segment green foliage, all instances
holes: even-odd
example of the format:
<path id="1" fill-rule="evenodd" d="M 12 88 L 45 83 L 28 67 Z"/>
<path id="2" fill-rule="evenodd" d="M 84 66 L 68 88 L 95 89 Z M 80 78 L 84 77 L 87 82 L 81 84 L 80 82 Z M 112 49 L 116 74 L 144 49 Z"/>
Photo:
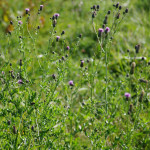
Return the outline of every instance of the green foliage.
<path id="1" fill-rule="evenodd" d="M 10 0 L 6 1 L 2 0 L 0 3 L 0 15 L 1 19 L 0 30 L 0 129 L 0 149 L 103 149 L 150 149 L 150 118 L 150 107 L 149 103 L 150 99 L 149 78 L 150 80 L 149 57 L 149 29 L 150 25 L 148 19 L 150 17 L 148 0 L 141 1 L 136 1 L 120 0 L 119 6 L 123 6 L 120 10 L 114 6 L 118 2 L 113 0 L 99 1 L 79 0 L 35 1 L 24 1 Z M 101 9 L 90 9 L 94 5 L 99 5 Z M 29 8 L 30 15 L 25 13 L 25 8 Z M 42 11 L 38 10 L 42 3 L 44 6 Z M 55 17 L 54 13 L 59 13 L 61 16 Z M 104 28 L 104 33 L 102 29 L 104 22 L 107 22 Z M 127 7 L 130 13 L 124 13 Z M 110 27 L 110 32 L 107 32 L 106 27 Z M 24 24 L 17 24 L 20 20 Z M 125 94 L 132 94 L 128 98 Z M 102 33 L 97 32 L 101 28 Z M 111 14 L 107 14 L 109 9 Z M 11 19 L 14 24 L 10 23 Z M 61 31 L 65 31 L 64 35 Z"/>

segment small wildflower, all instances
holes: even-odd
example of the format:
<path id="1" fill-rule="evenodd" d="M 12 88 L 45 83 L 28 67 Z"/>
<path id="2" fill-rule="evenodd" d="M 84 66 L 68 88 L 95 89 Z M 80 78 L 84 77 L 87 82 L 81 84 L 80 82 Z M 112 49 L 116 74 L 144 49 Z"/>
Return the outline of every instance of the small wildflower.
<path id="1" fill-rule="evenodd" d="M 122 6 L 119 6 L 119 10 L 123 9 L 122 8 Z"/>
<path id="2" fill-rule="evenodd" d="M 40 26 L 38 26 L 37 29 L 40 29 Z"/>
<path id="3" fill-rule="evenodd" d="M 62 60 L 65 60 L 65 58 L 66 57 L 62 56 Z"/>
<path id="4" fill-rule="evenodd" d="M 131 97 L 131 94 L 129 93 L 125 93 L 125 96 L 127 100 Z"/>
<path id="5" fill-rule="evenodd" d="M 72 80 L 70 80 L 69 83 L 70 86 L 74 86 L 74 84 Z"/>
<path id="6" fill-rule="evenodd" d="M 98 31 L 98 36 L 101 37 L 101 36 L 104 31 L 104 29 L 103 28 L 99 28 Z"/>
<path id="7" fill-rule="evenodd" d="M 40 5 L 40 11 L 42 11 L 43 7 L 43 5 Z"/>
<path id="8" fill-rule="evenodd" d="M 81 62 L 80 67 L 83 67 L 84 61 L 82 59 Z"/>
<path id="9" fill-rule="evenodd" d="M 56 36 L 56 41 L 58 42 L 60 38 L 60 36 Z"/>
<path id="10" fill-rule="evenodd" d="M 20 78 L 20 80 L 18 80 L 18 84 L 23 84 L 23 82 Z"/>
<path id="11" fill-rule="evenodd" d="M 23 24 L 22 21 L 18 21 L 18 24 Z"/>
<path id="12" fill-rule="evenodd" d="M 106 33 L 110 32 L 110 28 L 108 27 L 105 28 L 105 33 Z"/>
<path id="13" fill-rule="evenodd" d="M 2 72 L 3 76 L 5 73 L 3 70 Z"/>
<path id="14" fill-rule="evenodd" d="M 56 19 L 60 16 L 58 13 L 55 13 L 54 16 Z"/>
<path id="15" fill-rule="evenodd" d="M 27 15 L 28 14 L 30 10 L 31 9 L 27 8 L 25 10 Z"/>
<path id="16" fill-rule="evenodd" d="M 80 34 L 79 37 L 80 39 L 82 36 L 82 34 Z"/>
<path id="17" fill-rule="evenodd" d="M 68 46 L 65 48 L 68 50 L 70 50 L 70 47 Z"/>

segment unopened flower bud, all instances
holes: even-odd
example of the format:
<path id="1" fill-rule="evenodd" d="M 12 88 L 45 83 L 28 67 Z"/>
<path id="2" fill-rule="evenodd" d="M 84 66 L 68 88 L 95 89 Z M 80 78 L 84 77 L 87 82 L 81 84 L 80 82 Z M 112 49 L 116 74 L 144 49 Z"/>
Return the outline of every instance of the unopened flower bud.
<path id="1" fill-rule="evenodd" d="M 139 102 L 142 102 L 143 101 L 144 93 L 145 93 L 143 89 L 140 95 Z"/>
<path id="2" fill-rule="evenodd" d="M 133 74 L 134 74 L 134 72 L 136 64 L 135 62 L 132 62 L 131 67 L 130 73 Z"/>

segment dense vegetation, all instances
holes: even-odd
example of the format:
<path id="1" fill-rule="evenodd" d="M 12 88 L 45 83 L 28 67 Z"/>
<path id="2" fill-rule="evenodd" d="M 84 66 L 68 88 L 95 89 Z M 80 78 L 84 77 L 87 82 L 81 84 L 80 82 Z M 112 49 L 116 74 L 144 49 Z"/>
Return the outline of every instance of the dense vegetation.
<path id="1" fill-rule="evenodd" d="M 114 0 L 81 0 L 55 0 L 34 0 L 30 1 L 26 0 L 22 1 L 14 0 L 1 0 L 0 3 L 0 94 L 0 149 L 94 149 L 150 149 L 150 65 L 149 51 L 150 43 L 149 28 L 150 30 L 150 12 L 149 8 L 150 4 L 149 0 L 120 0 L 119 2 Z"/>

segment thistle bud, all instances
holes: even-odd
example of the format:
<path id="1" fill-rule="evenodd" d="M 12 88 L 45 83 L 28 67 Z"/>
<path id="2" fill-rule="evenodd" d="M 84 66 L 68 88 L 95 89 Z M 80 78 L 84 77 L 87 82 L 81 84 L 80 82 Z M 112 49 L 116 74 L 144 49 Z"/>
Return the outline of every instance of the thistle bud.
<path id="1" fill-rule="evenodd" d="M 125 13 L 128 13 L 128 8 L 126 8 Z"/>
<path id="2" fill-rule="evenodd" d="M 62 31 L 61 35 L 65 34 L 65 31 Z"/>
<path id="3" fill-rule="evenodd" d="M 130 73 L 133 74 L 134 74 L 135 66 L 136 68 L 136 63 L 134 62 L 132 62 L 131 67 Z"/>
<path id="4" fill-rule="evenodd" d="M 122 8 L 122 6 L 119 6 L 119 10 L 123 9 Z"/>
<path id="5" fill-rule="evenodd" d="M 120 18 L 120 13 L 117 13 L 119 14 L 115 17 L 118 19 Z"/>
<path id="6" fill-rule="evenodd" d="M 9 126 L 11 123 L 11 121 L 9 119 L 7 123 Z"/>
<path id="7" fill-rule="evenodd" d="M 80 39 L 82 36 L 82 34 L 80 34 L 79 37 Z"/>
<path id="8" fill-rule="evenodd" d="M 22 59 L 20 59 L 20 64 L 18 65 L 22 66 Z"/>
<path id="9" fill-rule="evenodd" d="M 54 73 L 52 76 L 53 79 L 56 79 L 56 75 Z"/>
<path id="10" fill-rule="evenodd" d="M 13 25 L 13 23 L 14 22 L 10 21 L 10 24 Z"/>
<path id="11" fill-rule="evenodd" d="M 37 29 L 40 29 L 40 26 L 38 26 Z"/>
<path id="12" fill-rule="evenodd" d="M 97 10 L 99 10 L 100 6 L 98 4 L 97 6 Z"/>
<path id="13" fill-rule="evenodd" d="M 143 79 L 139 79 L 140 82 L 144 83 L 148 83 L 148 81 Z"/>
<path id="14" fill-rule="evenodd" d="M 135 46 L 136 53 L 139 53 L 140 45 L 139 44 Z"/>
<path id="15" fill-rule="evenodd" d="M 110 9 L 107 13 L 109 15 L 111 13 Z"/>
<path id="16" fill-rule="evenodd" d="M 142 102 L 143 101 L 144 93 L 145 93 L 143 89 L 140 95 L 139 102 Z"/>
<path id="17" fill-rule="evenodd" d="M 13 126 L 13 133 L 16 134 L 17 134 L 17 131 L 15 126 Z"/>
<path id="18" fill-rule="evenodd" d="M 116 5 L 116 7 L 117 9 L 119 5 L 119 1 Z"/>
<path id="19" fill-rule="evenodd" d="M 34 131 L 34 126 L 33 127 L 32 125 L 31 130 Z"/>

